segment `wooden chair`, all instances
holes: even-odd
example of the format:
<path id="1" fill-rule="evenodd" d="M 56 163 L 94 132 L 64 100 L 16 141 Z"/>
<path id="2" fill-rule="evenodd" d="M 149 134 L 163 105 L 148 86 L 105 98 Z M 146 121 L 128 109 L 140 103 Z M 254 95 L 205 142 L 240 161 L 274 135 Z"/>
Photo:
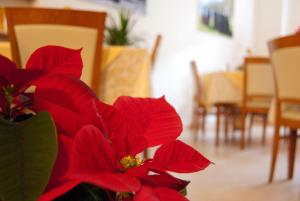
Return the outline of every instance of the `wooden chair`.
<path id="1" fill-rule="evenodd" d="M 274 86 L 272 71 L 270 62 L 268 58 L 258 57 L 246 57 L 244 61 L 244 87 L 243 91 L 242 114 L 241 142 L 240 146 L 242 150 L 245 146 L 245 136 L 246 118 L 248 114 L 250 115 L 249 136 L 249 141 L 251 141 L 251 129 L 253 121 L 253 116 L 261 116 L 263 120 L 263 134 L 262 143 L 265 144 L 266 127 L 267 121 L 267 117 L 271 103 L 274 89 L 273 84 Z"/>
<path id="2" fill-rule="evenodd" d="M 5 25 L 4 21 L 5 19 L 4 8 L 0 7 L 0 33 L 3 33 L 5 29 L 4 27 Z"/>
<path id="3" fill-rule="evenodd" d="M 195 92 L 194 96 L 193 105 L 192 119 L 190 127 L 191 131 L 193 131 L 194 135 L 195 135 L 195 139 L 197 139 L 197 135 L 200 128 L 200 126 L 203 134 L 205 133 L 205 124 L 206 116 L 207 112 L 205 106 L 203 102 L 203 90 L 200 78 L 195 61 L 192 61 L 191 63 L 191 67 L 195 85 Z"/>
<path id="4" fill-rule="evenodd" d="M 151 61 L 152 67 L 154 67 L 156 60 L 160 45 L 161 45 L 162 35 L 160 35 L 160 34 L 156 36 L 156 38 L 154 46 L 151 53 Z"/>
<path id="5" fill-rule="evenodd" d="M 11 42 L 13 59 L 17 64 L 19 66 L 24 66 L 30 54 L 39 47 L 47 45 L 57 45 L 75 49 L 83 48 L 82 57 L 84 66 L 81 80 L 82 80 L 93 89 L 96 94 L 99 95 L 100 74 L 102 46 L 103 41 L 106 13 L 102 12 L 76 11 L 77 10 L 64 9 L 60 10 L 56 9 L 28 8 L 5 8 L 10 42 Z"/>
<path id="6" fill-rule="evenodd" d="M 269 182 L 272 182 L 277 158 L 279 143 L 280 139 L 284 139 L 284 137 L 280 135 L 280 128 L 283 126 L 289 128 L 290 134 L 285 138 L 289 139 L 289 152 L 288 156 L 289 160 L 288 167 L 288 180 L 293 178 L 295 156 L 297 136 L 297 129 L 300 128 L 300 92 L 299 88 L 300 84 L 300 39 L 299 35 L 292 35 L 272 40 L 268 44 L 269 50 L 271 57 L 272 66 L 275 83 L 275 100 L 276 104 L 275 119 L 275 131 L 272 152 Z"/>

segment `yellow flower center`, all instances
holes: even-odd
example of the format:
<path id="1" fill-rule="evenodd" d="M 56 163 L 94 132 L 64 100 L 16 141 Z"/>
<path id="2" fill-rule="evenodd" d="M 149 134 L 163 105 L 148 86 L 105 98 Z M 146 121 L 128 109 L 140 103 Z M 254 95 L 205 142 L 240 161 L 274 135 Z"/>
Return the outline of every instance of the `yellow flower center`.
<path id="1" fill-rule="evenodd" d="M 130 156 L 127 156 L 121 159 L 120 162 L 124 168 L 128 169 L 134 167 L 140 166 L 142 163 L 143 162 L 141 158 L 137 156 L 128 155 Z"/>

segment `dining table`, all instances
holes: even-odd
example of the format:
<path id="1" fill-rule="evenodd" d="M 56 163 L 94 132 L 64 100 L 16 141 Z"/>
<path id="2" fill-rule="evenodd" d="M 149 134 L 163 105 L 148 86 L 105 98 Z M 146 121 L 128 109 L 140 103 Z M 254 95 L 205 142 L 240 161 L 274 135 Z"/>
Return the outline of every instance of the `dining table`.
<path id="1" fill-rule="evenodd" d="M 205 106 L 207 111 L 209 112 L 215 109 L 216 117 L 216 139 L 215 143 L 218 147 L 220 143 L 220 135 L 221 117 L 224 116 L 224 129 L 225 141 L 228 141 L 229 120 L 231 116 L 232 110 L 238 108 L 242 105 L 243 95 L 243 91 L 244 75 L 243 71 L 235 70 L 237 71 L 219 71 L 205 74 L 201 77 L 203 89 L 203 102 Z"/>
<path id="2" fill-rule="evenodd" d="M 147 49 L 143 48 L 128 47 L 118 46 L 106 46 L 103 50 L 102 56 L 101 79 L 101 86 L 100 99 L 105 102 L 111 104 L 120 96 L 145 97 L 151 97 L 151 66 L 150 55 Z"/>
<path id="3" fill-rule="evenodd" d="M 151 68 L 150 55 L 147 49 L 131 47 L 113 46 L 103 46 L 102 54 L 101 73 L 99 76 L 101 76 L 100 87 L 101 91 L 100 94 L 99 99 L 108 104 L 112 104 L 119 96 L 144 97 L 151 97 Z M 12 59 L 11 47 L 9 41 L 0 41 L 0 54 L 8 58 Z"/>
<path id="4" fill-rule="evenodd" d="M 218 71 L 220 72 L 215 72 L 209 73 L 204 75 L 202 79 L 204 90 L 203 88 L 204 94 L 203 101 L 207 108 L 208 109 L 217 104 L 221 103 L 234 104 L 241 105 L 243 96 L 243 81 L 244 75 L 243 71 Z"/>

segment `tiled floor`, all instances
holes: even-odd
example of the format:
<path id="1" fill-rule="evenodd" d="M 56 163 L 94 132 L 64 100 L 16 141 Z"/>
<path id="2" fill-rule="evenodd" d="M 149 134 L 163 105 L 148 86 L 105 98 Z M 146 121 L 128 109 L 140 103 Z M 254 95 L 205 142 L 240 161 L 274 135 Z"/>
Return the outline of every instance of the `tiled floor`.
<path id="1" fill-rule="evenodd" d="M 252 144 L 248 145 L 244 151 L 240 151 L 238 145 L 239 133 L 236 134 L 236 140 L 226 144 L 223 143 L 219 148 L 215 148 L 214 143 L 214 125 L 211 121 L 208 126 L 208 131 L 204 137 L 200 135 L 197 142 L 193 142 L 193 139 L 187 129 L 181 138 L 186 142 L 193 146 L 215 163 L 204 171 L 195 174 L 178 176 L 192 181 L 188 189 L 188 198 L 192 201 L 293 201 L 300 200 L 300 166 L 299 145 L 298 147 L 294 179 L 292 180 L 286 180 L 287 170 L 287 144 L 282 142 L 276 170 L 275 178 L 273 184 L 268 184 L 267 181 L 269 170 L 271 148 L 273 129 L 268 127 L 268 136 L 267 143 L 264 147 L 261 143 L 261 131 L 259 127 L 255 126 L 253 132 L 253 140 Z"/>

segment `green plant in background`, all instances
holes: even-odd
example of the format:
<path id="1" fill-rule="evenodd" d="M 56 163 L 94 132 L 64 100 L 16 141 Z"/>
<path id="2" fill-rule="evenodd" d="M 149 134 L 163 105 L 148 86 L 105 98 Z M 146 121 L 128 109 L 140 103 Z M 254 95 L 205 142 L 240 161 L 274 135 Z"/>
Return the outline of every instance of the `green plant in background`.
<path id="1" fill-rule="evenodd" d="M 118 22 L 116 22 L 112 17 L 111 20 L 111 25 L 106 28 L 106 43 L 110 45 L 122 45 L 120 46 L 132 45 L 134 42 L 133 38 L 132 40 L 129 35 L 133 28 L 135 24 L 135 21 L 133 21 L 132 16 L 130 12 L 125 10 L 126 9 L 122 9 L 119 13 L 118 16 Z"/>

